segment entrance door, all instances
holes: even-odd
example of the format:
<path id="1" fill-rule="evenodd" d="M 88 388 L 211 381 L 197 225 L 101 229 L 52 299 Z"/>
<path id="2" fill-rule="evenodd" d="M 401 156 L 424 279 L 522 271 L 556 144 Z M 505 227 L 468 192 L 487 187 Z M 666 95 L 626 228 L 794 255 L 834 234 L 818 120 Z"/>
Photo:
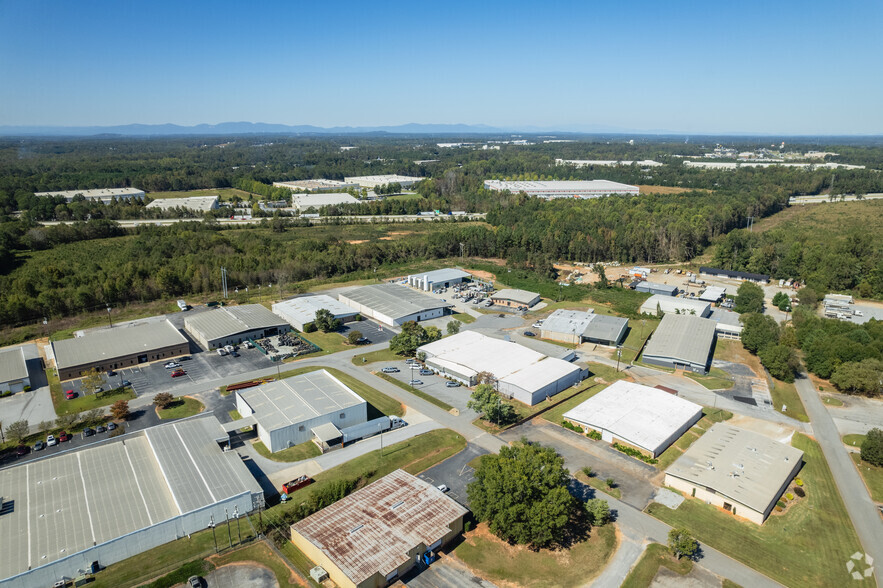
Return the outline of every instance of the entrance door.
<path id="1" fill-rule="evenodd" d="M 732 512 L 733 508 L 733 507 L 730 503 L 724 502 L 724 504 L 723 506 L 725 510 L 730 511 Z"/>
<path id="2" fill-rule="evenodd" d="M 148 357 L 145 353 L 145 355 L 139 355 L 138 358 L 138 363 L 145 363 L 148 361 Z"/>

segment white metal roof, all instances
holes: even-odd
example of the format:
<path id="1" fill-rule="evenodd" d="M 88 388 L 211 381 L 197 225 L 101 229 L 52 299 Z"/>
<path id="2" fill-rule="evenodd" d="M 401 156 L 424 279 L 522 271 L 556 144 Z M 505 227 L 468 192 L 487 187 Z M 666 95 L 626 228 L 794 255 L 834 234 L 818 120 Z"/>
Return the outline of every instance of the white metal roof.
<path id="1" fill-rule="evenodd" d="M 594 166 L 628 166 L 634 164 L 644 167 L 655 167 L 664 165 L 665 164 L 651 160 L 572 160 L 556 159 L 556 164 L 561 165 L 572 165 L 577 167 Z"/>
<path id="2" fill-rule="evenodd" d="M 694 484 L 711 488 L 717 492 L 762 513 L 778 498 L 777 493 L 804 455 L 801 450 L 778 442 L 762 435 L 723 423 L 717 423 L 689 447 L 685 453 L 669 467 L 666 473 Z"/>
<path id="3" fill-rule="evenodd" d="M 619 380 L 563 415 L 567 419 L 595 428 L 609 431 L 616 437 L 652 452 L 657 453 L 665 442 L 682 427 L 701 418 L 702 406 L 664 391 L 635 383 Z"/>
<path id="4" fill-rule="evenodd" d="M 143 197 L 145 191 L 135 188 L 107 188 L 103 189 L 85 189 L 61 191 L 41 192 L 34 194 L 38 197 L 61 196 L 69 200 L 78 195 L 83 195 L 87 200 L 100 199 L 110 199 L 114 197 L 120 198 Z"/>
<path id="5" fill-rule="evenodd" d="M 233 336 L 239 333 L 267 328 L 288 326 L 284 320 L 260 304 L 247 304 L 238 306 L 222 307 L 186 317 L 184 323 L 191 330 L 200 333 L 208 340 L 213 340 Z"/>
<path id="6" fill-rule="evenodd" d="M 726 288 L 717 286 L 708 286 L 699 297 L 699 300 L 703 301 L 712 302 L 710 303 L 716 302 L 723 297 L 726 293 Z"/>
<path id="7" fill-rule="evenodd" d="M 460 279 L 468 279 L 473 278 L 471 274 L 465 271 L 454 268 L 445 268 L 421 273 L 414 274 L 408 277 L 415 277 L 421 280 L 425 278 L 431 283 L 440 283 Z"/>
<path id="8" fill-rule="evenodd" d="M 589 323 L 582 335 L 587 338 L 618 342 L 628 325 L 628 319 L 621 317 L 617 317 L 599 314 L 593 314 Z"/>
<path id="9" fill-rule="evenodd" d="M 350 182 L 342 182 L 337 180 L 323 179 L 311 179 L 307 180 L 301 180 L 273 182 L 273 186 L 289 188 L 293 190 L 338 190 L 353 187 L 357 187 L 357 184 Z"/>
<path id="10" fill-rule="evenodd" d="M 361 186 L 371 188 L 392 183 L 407 184 L 412 184 L 422 180 L 425 178 L 391 174 L 385 175 L 373 175 L 365 176 L 345 177 L 344 181 L 348 183 L 355 183 Z"/>
<path id="11" fill-rule="evenodd" d="M 451 303 L 446 303 L 400 284 L 392 284 L 387 283 L 363 286 L 339 295 L 344 302 L 349 300 L 369 308 L 394 320 L 403 317 L 434 309 L 450 307 Z"/>
<path id="12" fill-rule="evenodd" d="M 219 195 L 209 195 L 207 196 L 201 196 L 178 198 L 158 198 L 147 204 L 145 208 L 159 208 L 163 210 L 167 210 L 180 207 L 186 209 L 203 212 L 209 211 L 218 208 Z"/>
<path id="13" fill-rule="evenodd" d="M 327 414 L 333 413 L 366 402 L 361 397 L 325 370 L 319 370 L 245 389 L 236 392 L 253 410 L 258 423 L 267 431 L 271 431 Z"/>
<path id="14" fill-rule="evenodd" d="M 708 361 L 715 334 L 715 321 L 697 316 L 689 315 L 666 314 L 655 331 L 652 335 L 643 352 L 643 356 L 661 357 L 704 366 Z"/>
<path id="15" fill-rule="evenodd" d="M 23 346 L 15 347 L 15 348 L 0 350 L 0 382 L 6 382 L 20 380 L 29 377 Z"/>
<path id="16" fill-rule="evenodd" d="M 539 293 L 518 289 L 503 289 L 494 293 L 491 297 L 491 299 L 510 300 L 523 304 L 528 304 L 532 302 L 541 295 Z"/>
<path id="17" fill-rule="evenodd" d="M 646 300 L 642 305 L 640 309 L 642 314 L 646 314 L 657 315 L 657 310 L 661 309 L 663 313 L 672 314 L 676 314 L 679 310 L 681 314 L 691 314 L 695 313 L 695 316 L 707 316 L 710 311 L 710 305 L 708 302 L 664 295 L 655 294 Z"/>
<path id="18" fill-rule="evenodd" d="M 292 197 L 292 206 L 301 211 L 305 210 L 311 207 L 319 208 L 325 206 L 344 204 L 356 204 L 360 201 L 348 193 L 333 193 L 326 192 L 317 194 L 294 194 Z"/>
<path id="19" fill-rule="evenodd" d="M 323 309 L 327 310 L 336 318 L 346 318 L 359 314 L 356 310 L 325 294 L 310 296 L 299 297 L 272 304 L 272 311 L 293 325 L 302 325 L 313 322 L 317 311 Z"/>
<path id="20" fill-rule="evenodd" d="M 637 194 L 640 189 L 636 186 L 628 185 L 607 180 L 588 180 L 566 181 L 561 180 L 531 181 L 486 180 L 483 185 L 488 189 L 500 191 L 507 190 L 514 193 L 523 192 L 529 195 L 554 196 L 574 196 L 583 195 L 596 196 L 611 194 Z"/>
<path id="21" fill-rule="evenodd" d="M 571 335 L 582 335 L 585 331 L 592 319 L 593 313 L 592 309 L 586 310 L 574 310 L 558 309 L 543 321 L 541 330 Z"/>
<path id="22" fill-rule="evenodd" d="M 125 324 L 89 332 L 81 337 L 52 342 L 53 351 L 58 369 L 106 361 L 114 358 L 143 353 L 169 346 L 188 343 L 186 337 L 166 319 L 139 323 L 133 325 Z"/>

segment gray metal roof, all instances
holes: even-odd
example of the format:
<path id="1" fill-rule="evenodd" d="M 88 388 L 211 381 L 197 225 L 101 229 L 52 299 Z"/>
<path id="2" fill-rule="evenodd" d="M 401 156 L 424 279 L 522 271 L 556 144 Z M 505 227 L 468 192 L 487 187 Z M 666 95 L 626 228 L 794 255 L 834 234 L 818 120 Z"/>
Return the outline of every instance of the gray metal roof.
<path id="1" fill-rule="evenodd" d="M 260 493 L 260 487 L 235 452 L 224 453 L 215 441 L 216 437 L 225 436 L 216 417 L 205 416 L 160 426 L 22 464 L 0 471 L 0 493 L 6 501 L 14 501 L 14 508 L 3 515 L 0 531 L 0 578 L 6 578 L 63 558 L 83 550 L 180 515 L 190 510 L 211 504 L 211 495 L 218 499 L 247 492 Z"/>
<path id="2" fill-rule="evenodd" d="M 243 305 L 219 308 L 187 317 L 184 321 L 189 330 L 199 333 L 207 340 L 213 340 L 233 336 L 240 333 L 262 329 L 287 326 L 287 322 L 260 304 L 247 304 Z"/>
<path id="3" fill-rule="evenodd" d="M 694 484 L 711 488 L 717 492 L 762 513 L 778 498 L 777 493 L 802 457 L 802 451 L 759 434 L 723 423 L 717 423 L 702 436 L 677 460 L 668 469 L 666 473 Z"/>
<path id="4" fill-rule="evenodd" d="M 293 525 L 291 530 L 298 533 L 317 547 L 349 578 L 357 585 L 377 573 L 386 576 L 410 559 L 409 552 L 420 544 L 428 547 L 449 533 L 453 523 L 469 511 L 430 484 L 402 470 L 397 470 Z"/>
<path id="5" fill-rule="evenodd" d="M 452 307 L 451 303 L 446 303 L 400 284 L 375 284 L 361 287 L 340 295 L 343 298 L 348 299 L 372 309 L 377 312 L 395 319 L 434 309 Z"/>
<path id="6" fill-rule="evenodd" d="M 6 382 L 24 379 L 29 375 L 24 354 L 23 347 L 16 347 L 11 349 L 0 350 L 0 382 Z"/>
<path id="7" fill-rule="evenodd" d="M 330 423 L 324 423 L 312 428 L 311 431 L 319 441 L 327 443 L 332 440 L 342 437 L 342 433 L 334 424 L 329 422 Z"/>
<path id="8" fill-rule="evenodd" d="M 472 275 L 465 271 L 454 268 L 445 268 L 421 273 L 413 274 L 413 276 L 422 280 L 427 276 L 429 283 L 440 283 L 460 279 L 467 279 L 472 278 Z"/>
<path id="9" fill-rule="evenodd" d="M 624 318 L 598 314 L 593 314 L 587 326 L 582 334 L 583 337 L 617 342 L 620 338 L 628 325 L 628 319 Z"/>
<path id="10" fill-rule="evenodd" d="M 592 320 L 593 311 L 589 310 L 588 311 L 574 310 L 558 309 L 543 321 L 541 330 L 570 335 L 582 335 Z"/>
<path id="11" fill-rule="evenodd" d="M 724 296 L 726 292 L 726 288 L 717 286 L 708 286 L 699 297 L 699 300 L 710 302 L 716 302 Z"/>
<path id="12" fill-rule="evenodd" d="M 118 325 L 111 328 L 90 332 L 81 337 L 53 342 L 52 346 L 58 369 L 105 361 L 115 358 L 144 353 L 160 348 L 187 343 L 186 337 L 166 319 L 129 325 Z"/>
<path id="13" fill-rule="evenodd" d="M 211 195 L 207 196 L 199 196 L 179 198 L 159 198 L 147 204 L 145 208 L 158 208 L 163 210 L 167 210 L 180 207 L 180 208 L 203 212 L 218 208 L 219 195 Z"/>
<path id="14" fill-rule="evenodd" d="M 646 292 L 664 292 L 672 296 L 676 294 L 678 290 L 677 286 L 673 285 L 662 284 L 654 282 L 644 281 L 639 281 L 635 288 L 637 291 Z"/>
<path id="15" fill-rule="evenodd" d="M 314 322 L 317 311 L 321 309 L 328 310 L 336 318 L 350 317 L 359 314 L 356 310 L 327 295 L 317 295 L 294 298 L 273 304 L 273 312 L 292 324 L 301 325 Z"/>
<path id="16" fill-rule="evenodd" d="M 258 423 L 268 431 L 274 430 L 357 405 L 366 401 L 325 370 L 318 370 L 235 392 L 253 409 Z"/>
<path id="17" fill-rule="evenodd" d="M 644 350 L 644 356 L 670 358 L 681 362 L 705 365 L 708 361 L 715 334 L 715 321 L 691 315 L 665 314 L 659 326 L 651 337 Z"/>
<path id="18" fill-rule="evenodd" d="M 491 297 L 493 299 L 499 299 L 510 300 L 524 304 L 529 304 L 539 297 L 539 293 L 518 289 L 504 289 L 494 293 Z"/>

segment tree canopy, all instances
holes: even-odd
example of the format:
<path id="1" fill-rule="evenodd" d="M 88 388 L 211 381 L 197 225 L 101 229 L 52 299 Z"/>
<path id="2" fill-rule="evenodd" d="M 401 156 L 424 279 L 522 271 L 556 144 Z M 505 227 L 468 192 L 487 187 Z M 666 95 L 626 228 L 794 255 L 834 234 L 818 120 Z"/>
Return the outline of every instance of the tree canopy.
<path id="1" fill-rule="evenodd" d="M 316 311 L 315 315 L 314 324 L 316 328 L 326 333 L 336 331 L 340 329 L 342 325 L 342 320 L 334 318 L 333 314 L 328 310 L 323 308 Z"/>
<path id="2" fill-rule="evenodd" d="M 395 353 L 401 355 L 413 356 L 417 348 L 428 343 L 438 340 L 442 335 L 440 330 L 436 327 L 430 326 L 425 328 L 414 321 L 408 321 L 403 324 L 401 332 L 392 338 L 389 343 L 389 349 Z"/>
<path id="3" fill-rule="evenodd" d="M 764 293 L 762 288 L 757 284 L 745 280 L 738 288 L 736 297 L 734 311 L 740 313 L 762 313 L 764 305 Z"/>
<path id="4" fill-rule="evenodd" d="M 883 467 L 883 430 L 876 428 L 872 428 L 867 434 L 861 445 L 861 459 L 874 465 Z"/>
<path id="5" fill-rule="evenodd" d="M 476 386 L 466 407 L 480 414 L 482 418 L 496 425 L 503 425 L 513 422 L 517 417 L 516 411 L 511 405 L 504 403 L 492 385 L 488 383 L 481 383 Z"/>

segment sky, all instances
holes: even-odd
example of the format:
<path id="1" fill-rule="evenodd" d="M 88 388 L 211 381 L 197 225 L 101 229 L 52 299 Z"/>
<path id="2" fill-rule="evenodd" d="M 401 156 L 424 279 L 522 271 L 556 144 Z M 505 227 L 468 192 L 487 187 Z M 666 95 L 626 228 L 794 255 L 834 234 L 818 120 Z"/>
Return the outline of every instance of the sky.
<path id="1" fill-rule="evenodd" d="M 835 134 L 883 134 L 883 1 L 827 2 L 603 1 L 482 1 L 410 2 L 259 1 L 0 0 L 0 125 L 75 126 L 172 123 L 184 125 L 241 121 L 325 126 L 371 126 L 413 123 L 456 123 L 582 131 L 610 129 L 694 133 Z"/>

